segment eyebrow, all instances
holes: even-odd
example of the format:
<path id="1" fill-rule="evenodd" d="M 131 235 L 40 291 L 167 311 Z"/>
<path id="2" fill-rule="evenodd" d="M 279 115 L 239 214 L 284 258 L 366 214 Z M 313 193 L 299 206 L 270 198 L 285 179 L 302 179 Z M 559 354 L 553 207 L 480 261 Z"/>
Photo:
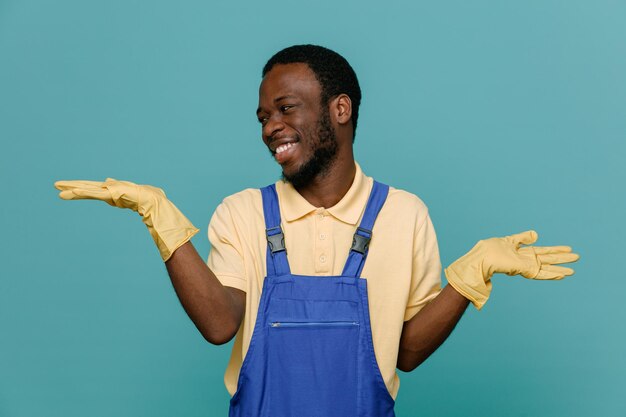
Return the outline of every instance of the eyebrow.
<path id="1" fill-rule="evenodd" d="M 274 99 L 273 102 L 276 103 L 282 100 L 290 98 L 297 98 L 296 96 L 292 95 L 284 95 Z M 262 111 L 261 107 L 258 107 L 256 111 L 256 113 L 257 115 L 262 112 Z"/>

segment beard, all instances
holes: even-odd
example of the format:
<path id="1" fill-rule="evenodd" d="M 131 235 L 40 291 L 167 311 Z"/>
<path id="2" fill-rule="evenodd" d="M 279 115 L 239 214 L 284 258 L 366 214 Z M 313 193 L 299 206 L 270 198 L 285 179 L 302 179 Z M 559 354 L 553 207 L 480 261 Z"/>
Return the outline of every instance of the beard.
<path id="1" fill-rule="evenodd" d="M 338 145 L 335 132 L 331 124 L 329 110 L 325 109 L 321 113 L 320 119 L 317 125 L 317 131 L 315 135 L 311 135 L 312 139 L 317 135 L 317 140 L 310 140 L 309 147 L 312 152 L 312 156 L 299 167 L 297 171 L 291 174 L 286 174 L 283 170 L 282 177 L 283 180 L 291 183 L 296 189 L 304 187 L 310 184 L 314 179 L 323 177 L 328 173 L 329 169 L 334 161 L 338 150 Z"/>

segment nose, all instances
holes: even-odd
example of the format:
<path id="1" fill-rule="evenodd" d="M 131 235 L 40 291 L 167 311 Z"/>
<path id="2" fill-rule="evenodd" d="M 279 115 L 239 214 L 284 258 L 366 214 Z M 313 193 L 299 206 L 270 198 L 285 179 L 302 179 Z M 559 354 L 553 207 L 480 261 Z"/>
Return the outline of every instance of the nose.
<path id="1" fill-rule="evenodd" d="M 271 116 L 264 125 L 262 129 L 262 135 L 264 140 L 268 145 L 271 141 L 273 136 L 274 136 L 285 128 L 285 126 L 280 117 L 275 116 Z"/>

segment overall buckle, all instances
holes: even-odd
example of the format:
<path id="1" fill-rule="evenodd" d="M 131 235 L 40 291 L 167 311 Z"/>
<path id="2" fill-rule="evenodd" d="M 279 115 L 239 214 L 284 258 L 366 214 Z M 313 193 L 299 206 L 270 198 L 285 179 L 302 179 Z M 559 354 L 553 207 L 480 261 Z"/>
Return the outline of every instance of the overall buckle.
<path id="1" fill-rule="evenodd" d="M 371 241 L 372 231 L 364 228 L 358 227 L 354 235 L 351 250 L 365 255 L 368 249 L 370 241 Z M 361 232 L 366 235 L 361 234 L 358 233 Z"/>
<path id="2" fill-rule="evenodd" d="M 286 250 L 284 242 L 284 235 L 280 226 L 276 226 L 268 229 L 266 229 L 266 236 L 269 247 L 272 254 Z"/>

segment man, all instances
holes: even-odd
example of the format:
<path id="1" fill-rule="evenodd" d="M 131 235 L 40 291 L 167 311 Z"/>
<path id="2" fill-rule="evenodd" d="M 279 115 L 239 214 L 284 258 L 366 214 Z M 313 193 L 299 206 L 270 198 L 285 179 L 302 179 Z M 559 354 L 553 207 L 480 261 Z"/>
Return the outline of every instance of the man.
<path id="1" fill-rule="evenodd" d="M 498 272 L 538 279 L 561 279 L 574 270 L 554 265 L 578 260 L 569 247 L 520 247 L 537 241 L 535 231 L 481 241 L 467 254 L 445 269 L 449 284 L 440 289 L 440 262 L 435 234 L 425 205 L 414 195 L 379 184 L 363 174 L 352 154 L 361 94 L 356 75 L 343 56 L 320 46 L 298 45 L 280 51 L 264 66 L 257 112 L 264 142 L 282 169 L 283 180 L 261 190 L 245 190 L 223 200 L 208 226 L 212 249 L 206 264 L 188 240 L 198 231 L 157 188 L 109 179 L 105 182 L 63 181 L 56 183 L 64 199 L 93 198 L 139 212 L 157 244 L 181 304 L 207 341 L 214 344 L 226 343 L 237 335 L 224 381 L 232 397 L 230 416 L 394 416 L 393 407 L 399 384 L 396 368 L 407 372 L 416 368 L 446 339 L 471 301 L 480 309 L 490 294 L 492 274 Z"/>

